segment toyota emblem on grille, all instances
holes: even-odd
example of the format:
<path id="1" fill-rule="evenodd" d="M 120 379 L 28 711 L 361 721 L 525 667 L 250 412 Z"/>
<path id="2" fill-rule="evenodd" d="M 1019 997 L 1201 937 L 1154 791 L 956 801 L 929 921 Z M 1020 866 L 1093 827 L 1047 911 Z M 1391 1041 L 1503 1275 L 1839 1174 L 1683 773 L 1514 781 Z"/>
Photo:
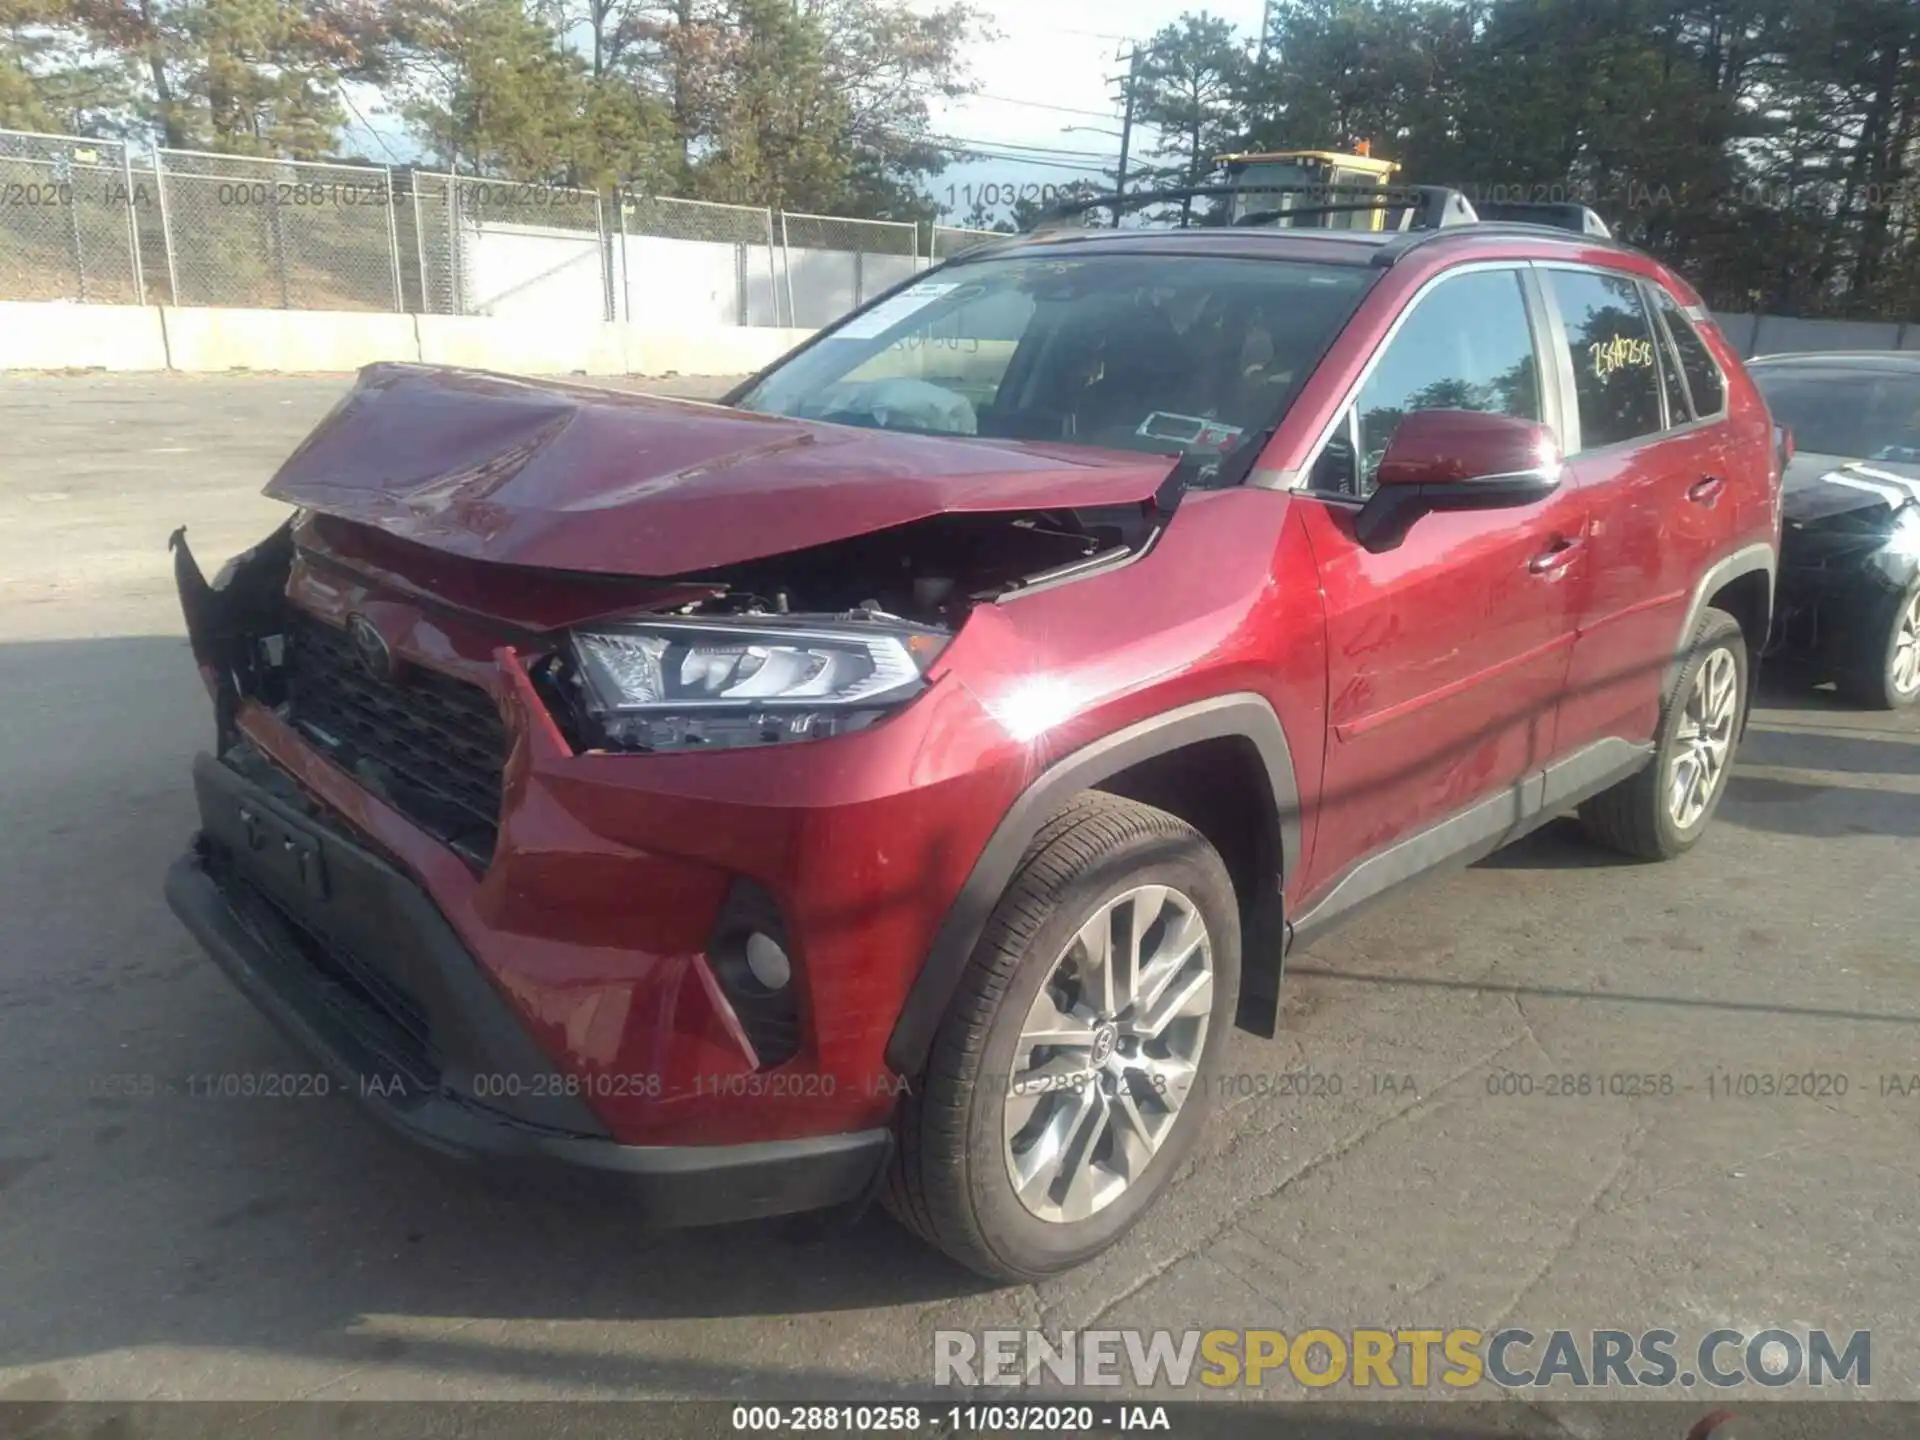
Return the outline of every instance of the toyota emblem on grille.
<path id="1" fill-rule="evenodd" d="M 373 677 L 382 681 L 391 679 L 395 667 L 389 646 L 379 631 L 364 615 L 356 613 L 348 618 L 347 631 L 350 642 L 364 669 Z"/>

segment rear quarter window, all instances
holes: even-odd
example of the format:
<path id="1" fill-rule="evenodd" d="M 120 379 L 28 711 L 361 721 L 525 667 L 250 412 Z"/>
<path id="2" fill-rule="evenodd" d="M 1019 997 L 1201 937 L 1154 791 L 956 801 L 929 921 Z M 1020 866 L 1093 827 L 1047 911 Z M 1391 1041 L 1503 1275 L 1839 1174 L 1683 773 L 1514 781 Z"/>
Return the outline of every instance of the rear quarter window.
<path id="1" fill-rule="evenodd" d="M 1696 416 L 1709 419 L 1725 410 L 1726 398 L 1725 381 L 1710 349 L 1694 324 L 1677 301 L 1663 286 L 1656 284 L 1650 287 L 1680 362 Z"/>

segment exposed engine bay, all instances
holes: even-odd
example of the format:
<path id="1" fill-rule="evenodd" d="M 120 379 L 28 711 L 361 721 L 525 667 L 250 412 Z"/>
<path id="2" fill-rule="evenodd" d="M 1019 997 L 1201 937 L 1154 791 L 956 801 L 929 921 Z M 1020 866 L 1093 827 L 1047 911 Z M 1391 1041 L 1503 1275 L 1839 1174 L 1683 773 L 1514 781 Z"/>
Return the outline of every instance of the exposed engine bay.
<path id="1" fill-rule="evenodd" d="M 974 605 L 1102 569 L 1143 553 L 1166 519 L 1152 504 L 1094 509 L 1000 513 L 953 513 L 695 576 L 674 577 L 681 584 L 714 584 L 716 593 L 681 609 L 684 614 L 767 614 L 876 612 L 955 629 Z"/>

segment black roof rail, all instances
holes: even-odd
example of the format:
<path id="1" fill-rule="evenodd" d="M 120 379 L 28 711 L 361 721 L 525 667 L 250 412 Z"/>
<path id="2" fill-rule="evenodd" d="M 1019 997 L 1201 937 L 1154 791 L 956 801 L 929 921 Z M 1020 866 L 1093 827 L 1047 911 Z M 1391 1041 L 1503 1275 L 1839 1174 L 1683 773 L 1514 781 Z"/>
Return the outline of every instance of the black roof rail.
<path id="1" fill-rule="evenodd" d="M 1409 253 L 1427 244 L 1458 235 L 1508 235 L 1538 239 L 1585 240 L 1587 244 L 1628 253 L 1640 253 L 1631 246 L 1613 237 L 1571 232 L 1563 227 L 1513 221 L 1489 220 L 1464 228 L 1451 227 L 1441 231 L 1420 231 L 1396 237 L 1377 249 L 1370 260 L 1374 266 L 1385 268 L 1392 266 Z"/>
<path id="2" fill-rule="evenodd" d="M 1041 213 L 1022 234 L 1034 234 L 1065 227 L 1072 221 L 1092 210 L 1113 208 L 1126 209 L 1144 205 L 1218 196 L 1226 196 L 1237 193 L 1237 187 L 1225 185 L 1207 185 L 1182 187 L 1153 191 L 1096 194 L 1061 203 Z"/>
<path id="3" fill-rule="evenodd" d="M 1066 227 L 1089 211 L 1104 209 L 1123 210 L 1200 198 L 1229 198 L 1253 195 L 1300 196 L 1316 201 L 1312 204 L 1277 208 L 1243 215 L 1231 223 L 1236 227 L 1275 225 L 1283 219 L 1339 213 L 1368 213 L 1384 210 L 1406 211 L 1398 228 L 1427 230 L 1475 223 L 1479 216 L 1471 204 L 1459 190 L 1434 186 L 1228 185 L 1213 184 L 1148 191 L 1100 194 L 1066 202 L 1043 213 L 1024 234 L 1035 234 Z"/>

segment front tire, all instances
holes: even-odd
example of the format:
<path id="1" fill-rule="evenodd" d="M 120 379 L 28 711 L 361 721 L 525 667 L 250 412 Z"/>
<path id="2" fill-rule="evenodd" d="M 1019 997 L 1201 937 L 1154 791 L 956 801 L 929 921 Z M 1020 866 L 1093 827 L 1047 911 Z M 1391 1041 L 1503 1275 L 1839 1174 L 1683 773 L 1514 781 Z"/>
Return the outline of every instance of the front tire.
<path id="1" fill-rule="evenodd" d="M 1920 700 L 1920 581 L 1900 594 L 1882 594 L 1862 607 L 1857 621 L 1837 643 L 1835 675 L 1836 688 L 1847 700 L 1867 708 L 1894 710 L 1908 708 Z"/>
<path id="2" fill-rule="evenodd" d="M 1740 625 L 1730 614 L 1708 607 L 1696 625 L 1676 687 L 1663 708 L 1653 760 L 1634 775 L 1585 802 L 1577 813 L 1590 838 L 1607 847 L 1643 860 L 1669 860 L 1692 848 L 1704 833 L 1726 789 L 1748 704 L 1748 652 Z"/>
<path id="3" fill-rule="evenodd" d="M 1114 1244 L 1167 1186 L 1202 1129 L 1235 1011 L 1240 967 L 1239 917 L 1232 883 L 1216 850 L 1192 827 L 1171 814 L 1114 796 L 1090 791 L 1041 828 L 989 922 L 934 1042 L 926 1073 L 909 1088 L 896 1121 L 897 1146 L 882 1200 L 898 1219 L 952 1257 L 991 1279 L 1026 1281 L 1065 1271 Z"/>

